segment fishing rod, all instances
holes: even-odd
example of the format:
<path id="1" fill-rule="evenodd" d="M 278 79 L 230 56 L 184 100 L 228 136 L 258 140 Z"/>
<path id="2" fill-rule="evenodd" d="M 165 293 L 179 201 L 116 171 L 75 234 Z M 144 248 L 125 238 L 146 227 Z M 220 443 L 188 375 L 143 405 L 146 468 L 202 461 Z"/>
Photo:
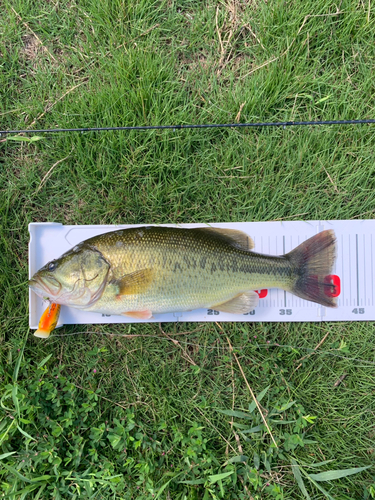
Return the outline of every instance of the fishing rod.
<path id="1" fill-rule="evenodd" d="M 169 130 L 192 129 L 215 128 L 237 128 L 278 127 L 288 127 L 293 126 L 344 125 L 375 124 L 375 119 L 362 119 L 358 120 L 335 120 L 313 121 L 295 121 L 273 122 L 260 122 L 238 123 L 212 124 L 191 124 L 169 125 L 156 125 L 109 127 L 94 127 L 72 128 L 39 129 L 9 130 L 0 130 L 0 137 L 12 134 L 28 134 L 43 133 L 88 132 L 114 131 L 137 130 Z"/>

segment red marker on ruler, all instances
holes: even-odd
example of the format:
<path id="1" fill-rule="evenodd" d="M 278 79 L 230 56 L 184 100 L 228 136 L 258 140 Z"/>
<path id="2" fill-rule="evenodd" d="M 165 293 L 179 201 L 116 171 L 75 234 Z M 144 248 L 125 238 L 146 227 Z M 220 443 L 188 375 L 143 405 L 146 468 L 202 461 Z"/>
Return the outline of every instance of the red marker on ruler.
<path id="1" fill-rule="evenodd" d="M 329 297 L 337 297 L 340 295 L 341 291 L 341 281 L 338 275 L 326 275 L 324 279 L 324 284 L 328 285 L 332 285 L 330 286 L 325 287 L 324 293 Z"/>

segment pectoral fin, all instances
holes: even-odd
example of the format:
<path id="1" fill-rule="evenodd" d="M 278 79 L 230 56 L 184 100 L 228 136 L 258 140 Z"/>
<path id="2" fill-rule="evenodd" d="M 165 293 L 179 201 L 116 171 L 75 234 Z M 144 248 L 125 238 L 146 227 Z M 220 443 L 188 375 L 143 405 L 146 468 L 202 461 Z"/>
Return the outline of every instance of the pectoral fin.
<path id="1" fill-rule="evenodd" d="M 150 269 L 142 269 L 126 275 L 118 279 L 113 279 L 110 283 L 118 286 L 118 296 L 127 295 L 139 294 L 144 292 L 148 289 L 152 282 L 153 278 L 153 271 Z"/>
<path id="2" fill-rule="evenodd" d="M 222 228 L 204 227 L 195 229 L 199 231 L 205 232 L 211 235 L 217 235 L 223 240 L 239 249 L 248 251 L 254 248 L 254 242 L 251 237 L 242 231 L 238 230 Z"/>
<path id="3" fill-rule="evenodd" d="M 123 315 L 138 319 L 148 319 L 152 318 L 152 311 L 148 310 L 143 310 L 145 311 L 131 311 L 123 313 L 121 314 Z"/>
<path id="4" fill-rule="evenodd" d="M 257 293 L 253 291 L 247 291 L 249 292 L 242 293 L 238 295 L 226 302 L 216 305 L 210 307 L 210 308 L 218 311 L 231 313 L 234 314 L 244 314 L 249 312 L 255 308 L 258 305 L 259 297 Z"/>

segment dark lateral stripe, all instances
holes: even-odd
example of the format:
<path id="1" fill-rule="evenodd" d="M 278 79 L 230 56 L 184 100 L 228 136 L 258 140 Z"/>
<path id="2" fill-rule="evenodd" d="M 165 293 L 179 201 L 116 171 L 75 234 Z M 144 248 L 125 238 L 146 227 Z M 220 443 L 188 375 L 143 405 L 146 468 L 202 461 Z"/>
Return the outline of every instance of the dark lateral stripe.
<path id="1" fill-rule="evenodd" d="M 249 274 L 255 273 L 258 274 L 271 275 L 269 274 L 278 275 L 289 275 L 291 271 L 286 266 L 282 266 L 266 264 L 258 264 L 252 265 L 247 264 L 243 264 L 238 267 L 238 272 Z"/>

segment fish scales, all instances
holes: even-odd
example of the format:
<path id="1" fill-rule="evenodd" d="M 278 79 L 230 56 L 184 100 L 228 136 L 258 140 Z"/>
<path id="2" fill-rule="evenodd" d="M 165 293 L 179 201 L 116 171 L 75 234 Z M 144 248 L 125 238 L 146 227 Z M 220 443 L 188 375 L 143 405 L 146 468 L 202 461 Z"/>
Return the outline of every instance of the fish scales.
<path id="1" fill-rule="evenodd" d="M 126 295 L 126 304 L 129 310 L 149 309 L 155 312 L 172 312 L 201 307 L 208 307 L 228 300 L 236 294 L 263 287 L 279 286 L 283 283 L 287 283 L 291 275 L 291 267 L 284 257 L 269 257 L 241 250 L 223 241 L 203 232 L 181 229 L 171 233 L 169 228 L 151 228 L 116 231 L 108 237 L 102 235 L 92 238 L 89 244 L 98 249 L 111 265 L 114 276 L 118 278 L 141 269 L 151 269 L 155 272 L 152 286 L 142 294 Z M 99 307 L 104 312 L 113 311 L 113 296 L 115 292 L 108 287 L 99 302 L 89 309 L 94 310 Z M 115 309 L 121 309 L 124 305 L 118 302 Z"/>

